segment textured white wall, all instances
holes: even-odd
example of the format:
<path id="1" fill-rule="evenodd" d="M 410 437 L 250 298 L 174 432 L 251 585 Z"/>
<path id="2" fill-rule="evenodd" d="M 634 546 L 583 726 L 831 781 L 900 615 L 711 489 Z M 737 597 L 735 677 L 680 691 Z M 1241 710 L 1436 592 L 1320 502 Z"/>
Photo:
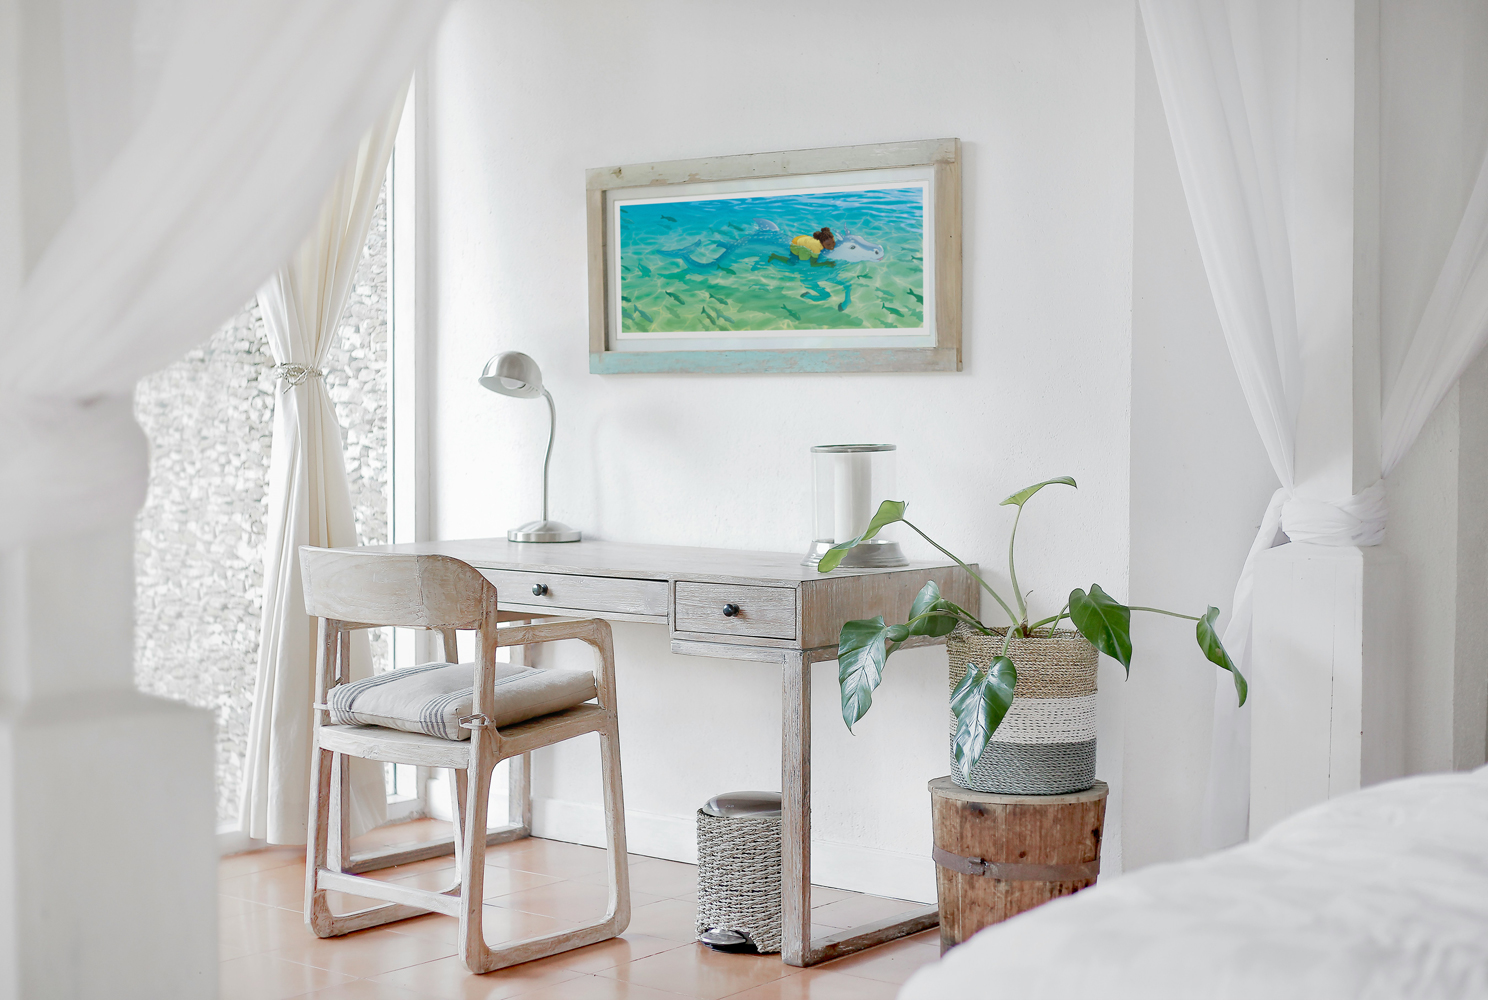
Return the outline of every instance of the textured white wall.
<path id="1" fill-rule="evenodd" d="M 490 536 L 537 515 L 545 408 L 487 394 L 474 379 L 496 350 L 524 349 L 541 363 L 560 410 L 552 513 L 597 538 L 796 551 L 809 540 L 808 446 L 843 439 L 899 443 L 899 489 L 929 533 L 1000 580 L 1008 514 L 995 503 L 1012 490 L 1051 475 L 1075 475 L 1081 490 L 1042 494 L 1021 528 L 1022 578 L 1038 606 L 1056 607 L 1071 588 L 1097 580 L 1117 595 L 1127 592 L 1132 215 L 1134 4 L 1106 0 L 1048 5 L 1008 2 L 703 5 L 674 2 L 625 3 L 466 2 L 455 7 L 437 42 L 429 81 L 437 211 L 433 470 L 437 536 Z M 965 372 L 939 375 L 597 377 L 587 373 L 584 169 L 623 162 L 959 135 L 965 147 Z M 627 801 L 635 850 L 681 857 L 689 848 L 692 810 L 712 793 L 743 787 L 778 788 L 779 676 L 755 665 L 673 657 L 658 627 L 616 627 Z M 946 773 L 944 651 L 899 654 L 858 737 L 848 737 L 838 718 L 833 665 L 818 666 L 815 771 L 819 870 L 840 884 L 929 898 L 927 779 Z M 597 787 L 589 749 L 560 750 L 537 763 L 538 823 L 552 835 L 592 836 Z M 1119 870 L 1123 690 L 1118 667 L 1102 674 L 1101 775 L 1113 785 L 1107 870 Z"/>

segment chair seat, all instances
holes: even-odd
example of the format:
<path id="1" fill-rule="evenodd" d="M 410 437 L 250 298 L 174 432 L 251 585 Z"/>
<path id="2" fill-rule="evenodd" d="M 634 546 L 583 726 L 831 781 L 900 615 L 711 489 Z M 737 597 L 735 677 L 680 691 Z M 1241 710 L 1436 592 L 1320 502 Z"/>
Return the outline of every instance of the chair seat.
<path id="1" fill-rule="evenodd" d="M 469 739 L 470 731 L 459 726 L 459 719 L 472 714 L 474 663 L 435 662 L 389 671 L 332 688 L 327 699 L 331 724 L 379 726 L 451 740 Z M 502 727 L 561 710 L 595 698 L 597 693 L 592 672 L 546 669 L 497 662 L 494 666 L 494 704 L 485 712 L 493 725 Z"/>
<path id="2" fill-rule="evenodd" d="M 469 743 L 378 726 L 354 724 L 350 725 L 322 725 L 318 731 L 320 745 L 323 749 L 371 760 L 434 767 L 467 768 L 470 763 Z M 582 704 L 561 711 L 541 716 L 498 729 L 503 741 L 503 755 L 512 756 L 568 739 L 587 732 L 603 730 L 606 713 L 599 705 Z"/>

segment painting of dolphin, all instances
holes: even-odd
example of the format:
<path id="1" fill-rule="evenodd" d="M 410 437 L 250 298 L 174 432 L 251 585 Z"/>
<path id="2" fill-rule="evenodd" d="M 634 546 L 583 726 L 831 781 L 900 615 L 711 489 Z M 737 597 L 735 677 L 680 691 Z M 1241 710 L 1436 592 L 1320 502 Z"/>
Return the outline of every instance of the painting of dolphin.
<path id="1" fill-rule="evenodd" d="M 926 191 L 922 184 L 880 186 L 811 188 L 624 200 L 613 211 L 618 294 L 629 297 L 619 319 L 623 336 L 665 336 L 715 332 L 824 331 L 833 332 L 922 329 L 926 322 L 921 297 L 926 290 Z"/>
<path id="2" fill-rule="evenodd" d="M 682 261 L 690 270 L 702 272 L 730 266 L 737 260 L 762 257 L 769 253 L 784 253 L 790 248 L 790 239 L 774 222 L 764 219 L 755 219 L 756 228 L 742 237 L 726 244 L 724 250 L 711 260 L 699 261 L 692 256 L 702 245 L 705 240 L 699 239 L 683 247 L 675 249 L 657 249 L 658 254 Z M 817 262 L 851 263 L 884 260 L 885 254 L 883 246 L 844 229 L 834 247 L 821 252 Z"/>
<path id="3" fill-rule="evenodd" d="M 756 229 L 726 244 L 721 252 L 710 260 L 699 260 L 694 256 L 705 240 L 699 239 L 677 249 L 656 249 L 657 254 L 680 261 L 692 273 L 704 273 L 729 269 L 733 264 L 754 258 L 753 271 L 770 265 L 790 269 L 832 267 L 854 263 L 882 261 L 886 256 L 883 246 L 845 229 L 832 247 L 824 249 L 814 258 L 803 264 L 800 257 L 790 253 L 791 241 L 777 224 L 767 219 L 754 219 Z M 825 301 L 832 296 L 820 283 L 827 281 L 842 289 L 844 298 L 837 308 L 843 312 L 851 303 L 851 279 L 836 275 L 827 276 L 802 270 L 800 276 L 807 288 L 800 296 L 813 301 Z"/>

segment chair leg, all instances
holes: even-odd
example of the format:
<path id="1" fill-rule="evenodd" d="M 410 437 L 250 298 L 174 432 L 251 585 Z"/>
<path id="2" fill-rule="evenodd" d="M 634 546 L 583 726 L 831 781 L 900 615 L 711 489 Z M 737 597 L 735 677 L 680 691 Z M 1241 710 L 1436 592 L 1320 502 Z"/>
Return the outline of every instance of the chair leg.
<path id="1" fill-rule="evenodd" d="M 331 792 L 329 796 L 329 813 L 327 867 L 339 872 L 344 872 L 351 861 L 350 832 L 347 822 L 350 810 L 349 758 L 343 754 L 332 754 L 333 759 L 331 771 Z"/>
<path id="2" fill-rule="evenodd" d="M 519 826 L 521 831 L 520 837 L 530 837 L 532 824 L 531 775 L 531 753 L 525 753 L 507 759 L 509 768 L 508 791 L 508 825 Z"/>
<path id="3" fill-rule="evenodd" d="M 457 866 L 462 853 L 462 846 L 464 842 L 464 834 L 465 798 L 467 786 L 466 769 L 449 768 L 449 788 L 452 819 L 453 848 Z"/>
<path id="4" fill-rule="evenodd" d="M 492 948 L 467 936 L 463 940 L 461 955 L 468 969 L 476 974 L 489 972 L 540 959 L 614 938 L 624 931 L 630 920 L 630 892 L 617 728 L 612 721 L 608 729 L 600 733 L 610 881 L 610 897 L 606 915 L 596 922 L 556 934 L 511 942 Z M 476 802 L 476 794 L 473 788 L 469 800 Z M 467 823 L 467 831 L 474 825 Z"/>
<path id="5" fill-rule="evenodd" d="M 596 623 L 592 644 L 600 656 L 605 682 L 600 703 L 610 705 L 610 718 L 600 734 L 602 775 L 606 819 L 607 855 L 610 871 L 610 891 L 606 915 L 597 922 L 557 934 L 507 943 L 495 949 L 486 946 L 483 939 L 472 938 L 462 917 L 463 944 L 461 957 L 472 972 L 483 973 L 546 957 L 614 938 L 628 927 L 631 914 L 628 860 L 618 728 L 611 701 L 605 699 L 613 697 L 613 653 L 606 624 Z M 473 815 L 466 818 L 467 837 L 475 836 L 474 823 L 484 821 L 485 798 L 473 787 L 468 795 Z M 489 784 L 489 773 L 485 773 L 480 784 Z"/>
<path id="6" fill-rule="evenodd" d="M 312 779 L 306 864 L 305 921 L 319 938 L 331 936 L 333 918 L 326 901 L 325 891 L 317 888 L 317 874 L 320 869 L 327 867 L 328 857 L 330 799 L 332 790 L 332 751 L 316 748 Z"/>
<path id="7" fill-rule="evenodd" d="M 603 789 L 605 810 L 608 858 L 610 865 L 610 889 L 606 920 L 613 921 L 612 936 L 619 936 L 628 926 L 631 914 L 628 860 L 623 793 L 617 723 L 612 719 L 608 730 L 600 734 Z"/>
<path id="8" fill-rule="evenodd" d="M 454 855 L 456 861 L 454 882 L 445 892 L 453 894 L 459 892 L 463 886 L 461 860 L 464 856 L 464 846 L 466 842 L 465 819 L 467 811 L 466 797 L 468 786 L 468 773 L 466 769 L 451 768 L 450 773 L 450 790 Z"/>
<path id="9" fill-rule="evenodd" d="M 318 875 L 322 870 L 341 871 L 349 857 L 347 831 L 343 819 L 346 815 L 346 756 L 317 748 L 315 754 L 307 846 L 305 919 L 316 936 L 322 938 L 334 937 L 428 913 L 429 909 L 398 903 L 388 903 L 345 914 L 333 914 L 326 899 L 326 890 L 318 887 Z"/>
<path id="10" fill-rule="evenodd" d="M 457 784 L 462 807 L 458 815 L 463 849 L 458 852 L 462 907 L 460 915 L 460 954 L 465 965 L 473 972 L 490 971 L 491 952 L 483 937 L 483 895 L 486 847 L 486 827 L 493 763 L 459 772 L 466 780 Z"/>

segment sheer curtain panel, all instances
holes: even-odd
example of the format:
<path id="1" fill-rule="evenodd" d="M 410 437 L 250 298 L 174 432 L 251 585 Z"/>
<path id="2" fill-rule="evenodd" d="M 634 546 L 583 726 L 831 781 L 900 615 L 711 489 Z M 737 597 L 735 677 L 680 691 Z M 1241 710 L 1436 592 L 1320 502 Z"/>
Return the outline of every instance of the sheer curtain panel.
<path id="1" fill-rule="evenodd" d="M 282 391 L 276 399 L 269 487 L 268 538 L 265 555 L 265 589 L 259 658 L 240 813 L 243 830 L 251 837 L 277 844 L 304 844 L 308 817 L 314 671 L 318 643 L 313 623 L 305 613 L 299 562 L 300 545 L 343 546 L 358 544 L 340 430 L 324 378 L 323 364 L 336 336 L 387 167 L 404 102 L 401 92 L 390 111 L 371 129 L 332 186 L 313 231 L 259 291 L 258 298 Z M 353 836 L 383 823 L 387 811 L 381 764 L 354 759 L 349 824 Z M 365 632 L 355 632 L 352 639 L 354 679 L 370 674 L 370 650 Z"/>
<path id="2" fill-rule="evenodd" d="M 443 0 L 234 0 L 197 4 L 144 0 L 72 1 L 61 6 L 64 92 L 73 163 L 57 166 L 72 177 L 70 207 L 0 321 L 0 485 L 0 544 L 75 532 L 127 516 L 141 503 L 146 481 L 145 444 L 129 410 L 137 379 L 177 359 L 243 303 L 309 231 L 332 180 L 371 123 L 383 115 L 427 44 L 445 9 Z"/>
<path id="3" fill-rule="evenodd" d="M 1268 61 L 1261 43 L 1263 32 L 1272 43 L 1295 34 L 1285 22 L 1264 24 L 1254 4 L 1142 0 L 1141 9 L 1180 174 L 1224 336 L 1246 400 L 1281 488 L 1272 496 L 1236 587 L 1223 642 L 1242 672 L 1249 676 L 1255 556 L 1277 540 L 1285 503 L 1293 487 L 1296 418 L 1301 399 L 1301 366 L 1285 194 L 1290 166 L 1290 113 L 1295 84 L 1284 51 Z M 1210 775 L 1206 788 L 1204 838 L 1210 847 L 1243 841 L 1248 825 L 1250 710 L 1238 707 L 1232 684 L 1216 684 Z"/>
<path id="4" fill-rule="evenodd" d="M 1336 546 L 1374 546 L 1384 540 L 1387 513 L 1382 479 L 1350 497 L 1321 499 L 1294 496 L 1296 424 L 1301 398 L 1301 352 L 1292 275 L 1290 200 L 1297 170 L 1291 154 L 1298 100 L 1296 65 L 1302 10 L 1301 0 L 1141 0 L 1140 6 L 1187 202 L 1230 355 L 1280 486 L 1269 503 L 1238 580 L 1224 641 L 1243 671 L 1249 671 L 1255 560 L 1261 551 L 1287 541 Z M 1381 475 L 1388 475 L 1414 442 L 1428 417 L 1488 341 L 1488 164 L 1485 160 L 1442 270 L 1381 411 Z M 1249 834 L 1250 728 L 1247 710 L 1236 708 L 1231 686 L 1216 685 L 1213 743 L 1204 811 L 1204 839 L 1210 848 L 1239 843 Z"/>
<path id="5" fill-rule="evenodd" d="M 138 693 L 133 678 L 134 520 L 147 480 L 145 444 L 130 408 L 135 383 L 201 343 L 288 259 L 309 231 L 338 171 L 406 81 L 444 13 L 443 0 L 27 0 L 0 6 L 0 145 L 8 151 L 0 182 L 0 542 L 7 641 L 0 657 L 0 802 L 0 1000 L 24 997 L 205 998 L 217 995 L 212 720 L 208 712 Z"/>

